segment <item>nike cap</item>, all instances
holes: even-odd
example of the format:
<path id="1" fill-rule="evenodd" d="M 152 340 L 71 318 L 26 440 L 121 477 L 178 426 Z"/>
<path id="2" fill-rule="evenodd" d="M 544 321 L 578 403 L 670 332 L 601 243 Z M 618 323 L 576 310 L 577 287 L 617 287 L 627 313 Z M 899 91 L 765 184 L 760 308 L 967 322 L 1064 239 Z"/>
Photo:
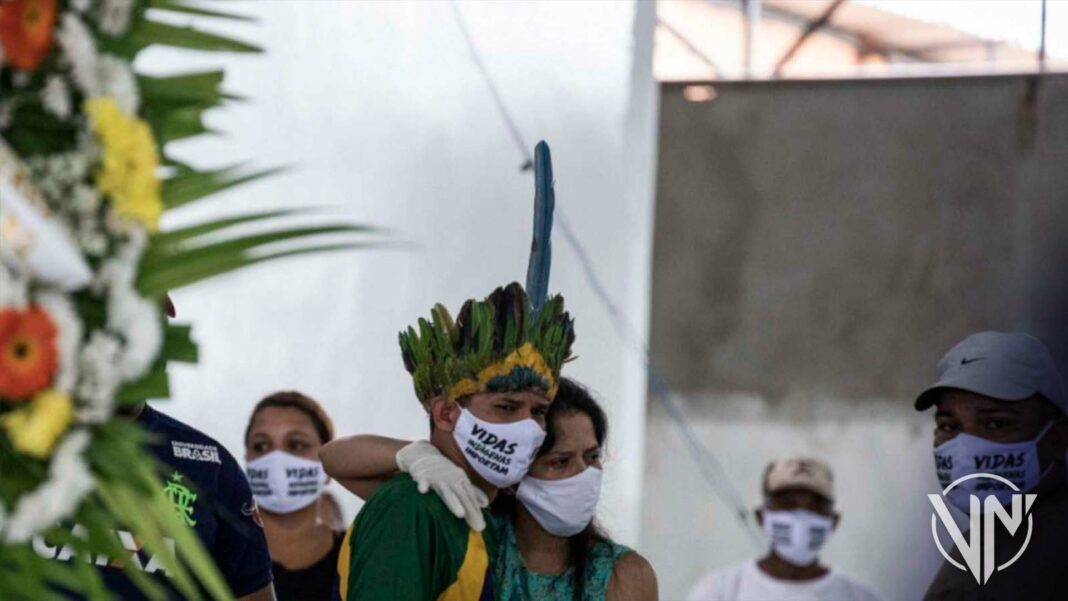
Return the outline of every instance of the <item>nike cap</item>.
<path id="1" fill-rule="evenodd" d="M 914 405 L 916 409 L 922 411 L 934 405 L 942 389 L 951 388 L 963 390 L 1006 401 L 1019 401 L 1039 393 L 1068 416 L 1068 405 L 1064 383 L 1053 359 L 1045 345 L 1035 337 L 1021 332 L 996 332 L 988 331 L 970 335 L 950 350 L 939 362 L 937 381 L 918 396 Z"/>

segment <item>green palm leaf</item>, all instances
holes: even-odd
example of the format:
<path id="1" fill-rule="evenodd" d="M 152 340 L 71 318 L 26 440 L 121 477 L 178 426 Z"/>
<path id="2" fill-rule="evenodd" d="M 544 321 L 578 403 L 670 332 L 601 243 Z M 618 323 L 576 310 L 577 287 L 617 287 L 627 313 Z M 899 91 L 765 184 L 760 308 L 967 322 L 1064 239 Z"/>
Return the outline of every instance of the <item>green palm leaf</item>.
<path id="1" fill-rule="evenodd" d="M 214 17 L 224 19 L 248 22 L 255 22 L 254 18 L 248 16 L 206 9 L 189 5 L 177 0 L 149 0 L 147 8 L 200 16 Z"/>
<path id="2" fill-rule="evenodd" d="M 164 203 L 167 208 L 176 208 L 218 192 L 243 184 L 286 171 L 287 167 L 278 167 L 247 173 L 241 173 L 239 164 L 224 168 L 210 171 L 197 171 L 189 169 L 183 169 L 176 175 L 164 181 L 162 185 L 162 192 Z"/>
<path id="3" fill-rule="evenodd" d="M 222 274 L 267 261 L 288 257 L 324 252 L 378 247 L 385 246 L 381 243 L 355 242 L 326 244 L 275 252 L 261 256 L 250 256 L 243 254 L 228 256 L 206 264 L 186 265 L 140 278 L 137 285 L 139 290 L 147 296 L 160 296 L 169 291 L 193 284 Z"/>

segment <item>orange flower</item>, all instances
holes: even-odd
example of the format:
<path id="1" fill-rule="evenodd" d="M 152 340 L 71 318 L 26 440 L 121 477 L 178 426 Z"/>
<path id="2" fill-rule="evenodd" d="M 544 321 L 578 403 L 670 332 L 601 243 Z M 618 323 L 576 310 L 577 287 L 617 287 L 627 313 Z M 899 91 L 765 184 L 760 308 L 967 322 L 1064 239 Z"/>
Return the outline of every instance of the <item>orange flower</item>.
<path id="1" fill-rule="evenodd" d="M 10 400 L 25 400 L 49 385 L 57 368 L 58 356 L 55 341 L 57 329 L 47 313 L 39 307 L 31 306 L 28 310 L 0 309 L 0 397 Z"/>
<path id="2" fill-rule="evenodd" d="M 4 62 L 23 70 L 32 70 L 38 65 L 52 47 L 53 32 L 57 11 L 57 0 L 1 0 L 0 5 L 0 41 L 3 47 Z"/>

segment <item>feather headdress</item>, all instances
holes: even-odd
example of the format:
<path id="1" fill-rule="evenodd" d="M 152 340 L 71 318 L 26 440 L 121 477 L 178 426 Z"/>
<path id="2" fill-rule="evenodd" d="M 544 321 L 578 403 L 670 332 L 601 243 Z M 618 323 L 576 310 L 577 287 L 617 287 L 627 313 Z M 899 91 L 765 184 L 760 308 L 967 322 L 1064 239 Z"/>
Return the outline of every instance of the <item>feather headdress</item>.
<path id="1" fill-rule="evenodd" d="M 574 337 L 573 320 L 564 309 L 564 300 L 560 295 L 547 296 L 551 259 L 550 239 L 554 201 L 551 161 L 548 145 L 540 141 L 535 150 L 535 210 L 533 242 L 527 276 L 527 291 L 517 281 L 495 290 L 483 301 L 467 300 L 454 321 L 446 308 L 439 303 L 432 310 L 430 319 L 421 318 L 416 325 L 400 333 L 399 339 L 405 367 L 412 375 L 416 394 L 424 405 L 435 396 L 446 396 L 450 401 L 479 392 L 515 391 L 533 389 L 544 390 L 551 400 L 555 396 L 561 367 L 570 357 Z"/>

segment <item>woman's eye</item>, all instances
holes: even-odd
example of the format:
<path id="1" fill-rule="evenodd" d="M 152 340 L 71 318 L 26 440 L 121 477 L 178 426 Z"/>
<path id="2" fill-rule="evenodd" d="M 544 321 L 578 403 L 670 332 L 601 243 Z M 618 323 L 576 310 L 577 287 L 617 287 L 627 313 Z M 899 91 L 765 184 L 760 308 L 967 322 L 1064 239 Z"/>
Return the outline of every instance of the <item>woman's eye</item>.
<path id="1" fill-rule="evenodd" d="M 936 428 L 940 431 L 947 432 L 953 431 L 955 429 L 955 425 L 951 423 L 947 422 L 943 422 L 937 424 Z"/>
<path id="2" fill-rule="evenodd" d="M 532 414 L 537 417 L 543 417 L 547 415 L 548 409 L 539 407 L 532 410 Z"/>
<path id="3" fill-rule="evenodd" d="M 268 451 L 270 447 L 265 443 L 259 442 L 252 445 L 252 451 L 259 453 L 264 453 Z"/>
<path id="4" fill-rule="evenodd" d="M 1003 429 L 1007 426 L 1006 422 L 998 420 L 992 420 L 986 423 L 986 428 L 989 430 L 996 430 Z"/>
<path id="5" fill-rule="evenodd" d="M 306 449 L 307 445 L 302 442 L 292 442 L 290 445 L 290 449 L 294 451 L 302 451 Z"/>
<path id="6" fill-rule="evenodd" d="M 497 405 L 498 409 L 505 412 L 509 412 L 510 413 L 515 411 L 516 407 L 513 405 Z"/>

